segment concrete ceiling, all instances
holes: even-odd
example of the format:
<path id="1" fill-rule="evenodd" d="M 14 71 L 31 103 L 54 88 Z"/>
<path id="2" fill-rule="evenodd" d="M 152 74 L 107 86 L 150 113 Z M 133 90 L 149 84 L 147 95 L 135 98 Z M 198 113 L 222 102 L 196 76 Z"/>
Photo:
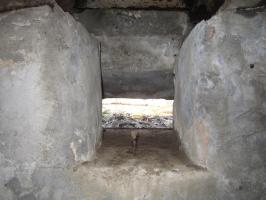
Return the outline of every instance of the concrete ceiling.
<path id="1" fill-rule="evenodd" d="M 76 3 L 77 7 L 84 8 L 132 8 L 184 8 L 185 4 L 183 0 L 77 0 Z"/>
<path id="2" fill-rule="evenodd" d="M 73 11 L 73 7 L 82 9 L 91 8 L 124 8 L 147 9 L 185 9 L 189 10 L 197 15 L 197 10 L 202 6 L 206 8 L 206 12 L 211 13 L 211 15 L 223 4 L 224 0 L 55 0 L 65 11 Z M 13 10 L 22 8 L 39 6 L 44 5 L 53 5 L 54 0 L 0 0 L 0 12 L 3 11 Z"/>

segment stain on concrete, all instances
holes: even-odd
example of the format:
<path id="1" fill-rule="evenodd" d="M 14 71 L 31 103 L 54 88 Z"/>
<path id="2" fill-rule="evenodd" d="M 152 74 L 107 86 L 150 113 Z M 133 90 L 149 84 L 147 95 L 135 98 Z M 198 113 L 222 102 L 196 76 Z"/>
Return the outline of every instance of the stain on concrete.
<path id="1" fill-rule="evenodd" d="M 21 193 L 22 193 L 23 189 L 19 180 L 17 177 L 14 177 L 8 181 L 5 185 L 5 187 L 9 189 L 11 191 L 12 191 L 13 194 L 18 197 Z"/>
<path id="2" fill-rule="evenodd" d="M 258 15 L 258 13 L 263 12 L 265 12 L 266 10 L 266 0 L 262 0 L 257 3 L 251 6 L 243 6 L 237 7 L 235 13 L 241 15 L 245 17 L 250 18 L 254 17 Z"/>

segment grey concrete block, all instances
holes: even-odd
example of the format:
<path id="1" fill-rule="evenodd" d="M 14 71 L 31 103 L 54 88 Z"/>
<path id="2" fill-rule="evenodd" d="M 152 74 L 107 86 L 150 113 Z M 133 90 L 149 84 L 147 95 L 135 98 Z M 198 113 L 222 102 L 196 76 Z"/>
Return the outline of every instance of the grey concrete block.
<path id="1" fill-rule="evenodd" d="M 264 199 L 266 195 L 265 191 L 266 181 L 266 122 L 266 43 L 265 39 L 266 31 L 266 12 L 258 12 L 253 17 L 242 15 L 241 13 L 225 11 L 207 21 L 203 21 L 195 27 L 182 46 L 178 65 L 175 69 L 176 76 L 175 83 L 175 128 L 179 133 L 183 147 L 192 161 L 216 174 L 225 184 L 225 193 L 231 195 L 228 199 Z"/>
<path id="2" fill-rule="evenodd" d="M 67 178 L 59 174 L 57 178 L 53 176 L 42 185 L 35 183 L 33 176 L 41 180 L 58 169 L 62 170 L 75 164 L 93 159 L 97 147 L 101 141 L 101 81 L 98 42 L 78 23 L 68 14 L 64 13 L 58 6 L 52 9 L 48 6 L 24 9 L 13 12 L 8 12 L 0 14 L 0 24 L 1 28 L 0 35 L 0 109 L 0 199 L 8 199 L 12 197 L 16 199 L 74 199 L 63 197 L 69 192 L 68 187 L 73 188 L 70 183 L 63 181 Z M 65 191 L 62 186 L 59 192 L 56 188 L 54 192 L 62 193 L 61 198 L 41 198 L 37 195 L 45 186 L 50 187 L 51 196 L 53 188 L 48 185 L 55 178 L 54 182 L 60 181 L 67 185 Z M 41 169 L 46 169 L 44 174 L 37 173 Z"/>

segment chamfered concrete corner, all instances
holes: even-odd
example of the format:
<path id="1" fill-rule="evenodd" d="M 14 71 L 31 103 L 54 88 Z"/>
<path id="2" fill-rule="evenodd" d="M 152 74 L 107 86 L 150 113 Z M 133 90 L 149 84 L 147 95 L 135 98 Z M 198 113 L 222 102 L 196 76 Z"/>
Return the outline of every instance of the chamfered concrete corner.
<path id="1" fill-rule="evenodd" d="M 195 27 L 183 44 L 179 58 L 179 63 L 175 70 L 176 77 L 175 84 L 175 128 L 179 133 L 182 146 L 189 157 L 194 163 L 203 167 L 216 174 L 225 185 L 222 199 L 262 199 L 266 197 L 265 189 L 266 177 L 265 165 L 266 161 L 266 84 L 266 42 L 265 38 L 266 32 L 266 12 L 259 12 L 252 16 L 242 13 L 227 10 L 213 17 L 208 21 L 203 21 Z"/>
<path id="2" fill-rule="evenodd" d="M 98 42 L 78 23 L 68 14 L 64 12 L 57 6 L 52 9 L 48 6 L 44 6 L 3 13 L 0 16 L 0 105 L 0 199 L 81 199 L 82 195 L 79 191 L 77 186 L 72 183 L 71 175 L 67 170 L 76 164 L 88 161 L 94 158 L 96 148 L 101 143 L 101 81 Z"/>

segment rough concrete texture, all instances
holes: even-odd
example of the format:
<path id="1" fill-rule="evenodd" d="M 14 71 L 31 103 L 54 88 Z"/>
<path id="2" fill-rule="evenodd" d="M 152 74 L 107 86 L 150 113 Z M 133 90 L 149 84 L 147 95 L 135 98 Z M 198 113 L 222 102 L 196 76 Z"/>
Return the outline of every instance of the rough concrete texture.
<path id="1" fill-rule="evenodd" d="M 97 159 L 93 162 L 84 164 L 76 169 L 74 176 L 80 183 L 82 191 L 87 194 L 88 199 L 97 200 L 103 200 L 107 199 L 114 200 L 196 200 L 202 199 L 207 200 L 214 200 L 216 196 L 217 186 L 217 180 L 207 171 L 193 167 L 178 150 L 177 139 L 172 130 L 144 129 L 140 130 L 140 136 L 136 156 L 133 156 L 132 149 L 130 144 L 131 138 L 129 129 L 106 129 L 104 135 L 103 144 L 97 155 Z"/>
<path id="2" fill-rule="evenodd" d="M 96 147 L 100 143 L 101 135 L 101 89 L 98 42 L 89 35 L 86 30 L 69 15 L 65 13 L 57 6 L 52 10 L 48 5 L 43 7 L 24 9 L 18 11 L 2 13 L 0 17 L 0 24 L 1 28 L 0 35 L 0 106 L 0 199 L 7 200 L 11 199 L 28 200 L 38 199 L 49 200 L 82 199 L 82 193 L 79 192 L 78 187 L 71 179 L 71 175 L 66 169 L 74 164 L 91 160 L 94 156 Z"/>
<path id="3" fill-rule="evenodd" d="M 264 0 L 225 0 L 224 4 L 221 9 L 221 10 L 228 9 L 235 9 L 244 8 L 248 8 L 252 10 L 252 8 L 255 8 L 262 7 L 266 6 L 266 1 Z"/>
<path id="4" fill-rule="evenodd" d="M 54 0 L 1 0 L 0 5 L 0 12 L 2 12 L 14 10 L 25 8 L 32 7 L 36 7 L 46 5 L 48 5 L 52 7 L 54 6 L 55 2 Z"/>
<path id="5" fill-rule="evenodd" d="M 82 8 L 148 8 L 152 7 L 163 8 L 184 8 L 185 4 L 183 0 L 77 0 L 77 4 L 76 2 L 77 7 Z"/>
<path id="6" fill-rule="evenodd" d="M 173 69 L 174 63 L 178 56 L 181 44 L 190 29 L 187 14 L 183 12 L 169 11 L 136 11 L 114 10 L 87 10 L 74 16 L 86 27 L 89 32 L 94 34 L 98 38 L 101 43 L 101 62 L 103 81 L 104 97 L 117 97 L 140 98 L 160 98 L 173 99 Z"/>
<path id="7" fill-rule="evenodd" d="M 21 9 L 23 8 L 36 7 L 44 5 L 48 5 L 53 8 L 56 1 L 60 7 L 64 9 L 64 11 L 71 11 L 74 6 L 75 0 L 1 0 L 0 3 L 0 12 L 8 11 L 13 10 Z"/>
<path id="8" fill-rule="evenodd" d="M 259 12 L 247 11 L 243 14 L 233 10 L 227 10 L 218 14 L 208 21 L 203 21 L 196 26 L 185 41 L 181 49 L 179 63 L 175 70 L 176 75 L 175 88 L 176 93 L 174 106 L 175 120 L 175 128 L 179 133 L 182 145 L 190 159 L 195 163 L 207 169 L 217 175 L 223 184 L 220 195 L 224 199 L 266 199 L 266 97 L 266 12 Z"/>

